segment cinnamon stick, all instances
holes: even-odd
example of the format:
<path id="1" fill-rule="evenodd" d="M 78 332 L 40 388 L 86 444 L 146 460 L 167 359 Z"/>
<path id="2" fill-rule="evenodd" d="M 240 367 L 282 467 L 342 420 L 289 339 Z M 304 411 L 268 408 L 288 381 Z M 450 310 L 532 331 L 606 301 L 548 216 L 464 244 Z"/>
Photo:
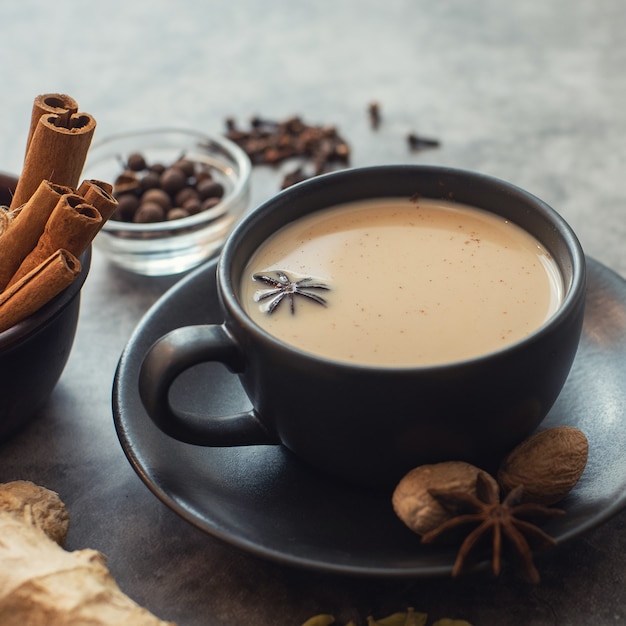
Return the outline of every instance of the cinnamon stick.
<path id="1" fill-rule="evenodd" d="M 44 231 L 45 226 L 53 210 L 63 195 L 73 192 L 70 188 L 44 180 L 40 184 L 33 195 L 21 208 L 0 237 L 0 291 L 5 288 L 27 255 L 33 250 Z"/>
<path id="2" fill-rule="evenodd" d="M 62 249 L 57 251 L 17 282 L 0 294 L 0 333 L 8 329 L 35 312 L 74 281 L 81 269 L 80 261 L 68 251 Z"/>
<path id="3" fill-rule="evenodd" d="M 3 233 L 7 230 L 11 222 L 11 218 L 8 210 L 1 206 L 0 207 L 0 238 Z"/>
<path id="4" fill-rule="evenodd" d="M 112 184 L 97 180 L 92 179 L 88 180 L 84 180 L 78 188 L 77 193 L 84 198 L 85 202 L 96 207 L 102 217 L 104 223 L 108 220 L 118 207 L 118 202 L 112 195 L 113 188 Z"/>
<path id="5" fill-rule="evenodd" d="M 26 257 L 8 283 L 8 287 L 13 285 L 57 250 L 62 248 L 78 257 L 87 247 L 99 230 L 103 222 L 102 216 L 95 207 L 84 202 L 83 198 L 76 194 L 66 194 L 61 197 L 52 211 L 42 234 L 33 250 Z"/>
<path id="6" fill-rule="evenodd" d="M 68 127 L 70 116 L 78 112 L 78 104 L 75 99 L 68 95 L 64 94 L 43 94 L 36 97 L 33 104 L 30 126 L 26 146 L 26 154 L 27 152 L 34 132 L 41 117 L 48 114 L 56 114 L 59 118 L 61 125 Z"/>
<path id="7" fill-rule="evenodd" d="M 96 126 L 95 118 L 86 113 L 74 113 L 67 118 L 54 114 L 46 114 L 40 117 L 36 125 L 27 150 L 23 168 L 10 207 L 14 209 L 25 203 L 35 191 L 42 180 L 46 180 L 73 188 L 77 187 Z"/>

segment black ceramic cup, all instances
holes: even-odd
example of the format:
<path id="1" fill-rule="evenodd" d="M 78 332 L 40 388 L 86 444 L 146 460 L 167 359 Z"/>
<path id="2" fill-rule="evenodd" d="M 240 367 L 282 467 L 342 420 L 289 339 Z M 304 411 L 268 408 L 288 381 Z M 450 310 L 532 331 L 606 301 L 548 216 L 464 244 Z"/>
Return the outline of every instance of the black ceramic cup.
<path id="1" fill-rule="evenodd" d="M 329 475 L 368 486 L 389 486 L 417 464 L 462 459 L 488 469 L 540 424 L 559 395 L 575 356 L 583 322 L 586 283 L 585 258 L 574 232 L 558 214 L 538 198 L 506 182 L 475 173 L 438 167 L 416 166 L 381 166 L 345 170 L 313 178 L 283 191 L 247 215 L 228 237 L 217 266 L 217 287 L 225 322 L 221 324 L 179 328 L 159 339 L 147 353 L 140 372 L 139 391 L 146 410 L 158 427 L 175 439 L 203 446 L 234 446 L 281 443 L 305 463 Z M 281 227 L 303 215 L 338 204 L 381 197 L 409 198 L 417 194 L 424 198 L 445 199 L 493 212 L 521 226 L 541 242 L 558 264 L 564 283 L 564 297 L 558 311 L 540 328 L 522 340 L 499 351 L 465 361 L 433 366 L 411 367 L 381 367 L 338 362 L 303 352 L 278 340 L 250 321 L 240 302 L 239 285 L 245 265 L 258 246 Z M 188 415 L 170 404 L 169 387 L 184 370 L 205 361 L 221 362 L 238 375 L 254 409 L 232 416 Z"/>

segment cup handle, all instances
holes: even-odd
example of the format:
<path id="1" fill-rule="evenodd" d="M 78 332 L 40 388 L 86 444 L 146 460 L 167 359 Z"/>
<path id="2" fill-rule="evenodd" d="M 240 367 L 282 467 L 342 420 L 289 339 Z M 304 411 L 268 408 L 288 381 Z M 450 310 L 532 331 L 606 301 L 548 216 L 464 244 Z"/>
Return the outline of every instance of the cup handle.
<path id="1" fill-rule="evenodd" d="M 140 367 L 138 384 L 140 397 L 149 416 L 162 431 L 173 438 L 186 443 L 205 446 L 220 447 L 279 443 L 278 438 L 267 430 L 254 410 L 227 416 L 202 416 L 179 411 L 171 405 L 169 396 L 170 388 L 177 377 L 192 366 L 207 362 L 220 362 L 235 374 L 243 371 L 244 357 L 238 345 L 224 325 L 198 325 L 178 328 L 158 339 L 147 352 Z"/>

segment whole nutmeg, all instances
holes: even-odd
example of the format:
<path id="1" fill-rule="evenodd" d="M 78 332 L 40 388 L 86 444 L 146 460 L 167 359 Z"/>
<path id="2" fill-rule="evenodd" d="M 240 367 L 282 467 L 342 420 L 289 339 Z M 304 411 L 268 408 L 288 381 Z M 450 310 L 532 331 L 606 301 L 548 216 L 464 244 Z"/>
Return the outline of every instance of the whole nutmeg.
<path id="1" fill-rule="evenodd" d="M 449 461 L 440 463 L 421 465 L 408 472 L 400 481 L 394 491 L 392 498 L 392 505 L 397 516 L 412 530 L 418 534 L 422 535 L 439 526 L 451 516 L 428 492 L 432 489 L 443 489 L 451 491 L 459 491 L 474 495 L 476 494 L 476 480 L 478 473 L 484 471 L 474 465 L 461 461 Z M 489 479 L 496 487 L 496 480 L 489 475 Z"/>
<path id="2" fill-rule="evenodd" d="M 498 471 L 497 480 L 505 493 L 522 484 L 523 489 L 522 501 L 548 505 L 556 503 L 566 496 L 579 480 L 586 466 L 588 455 L 588 441 L 582 430 L 569 426 L 558 426 L 540 432 L 523 441 L 504 459 Z"/>

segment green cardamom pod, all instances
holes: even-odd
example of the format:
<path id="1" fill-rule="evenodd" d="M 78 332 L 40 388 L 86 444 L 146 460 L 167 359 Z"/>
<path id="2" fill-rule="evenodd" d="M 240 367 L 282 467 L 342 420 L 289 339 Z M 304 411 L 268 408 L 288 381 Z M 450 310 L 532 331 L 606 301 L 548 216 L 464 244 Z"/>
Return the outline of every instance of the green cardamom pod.
<path id="1" fill-rule="evenodd" d="M 327 614 L 318 614 L 308 619 L 302 626 L 329 626 L 335 622 L 334 616 Z"/>
<path id="2" fill-rule="evenodd" d="M 397 612 L 386 617 L 379 619 L 372 623 L 377 626 L 405 626 L 406 622 L 407 614 L 406 612 Z"/>
<path id="3" fill-rule="evenodd" d="M 405 620 L 404 626 L 425 626 L 428 616 L 426 613 L 416 612 L 413 607 L 409 607 L 407 610 L 406 622 Z"/>

